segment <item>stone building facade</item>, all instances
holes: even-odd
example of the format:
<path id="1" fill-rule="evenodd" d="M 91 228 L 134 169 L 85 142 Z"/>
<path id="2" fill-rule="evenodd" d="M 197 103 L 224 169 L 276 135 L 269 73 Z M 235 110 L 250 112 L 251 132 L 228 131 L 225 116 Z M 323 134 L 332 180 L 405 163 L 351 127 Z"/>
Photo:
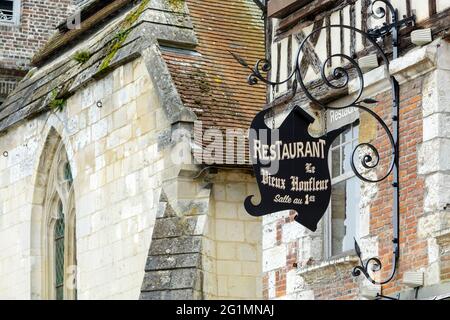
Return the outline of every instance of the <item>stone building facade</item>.
<path id="1" fill-rule="evenodd" d="M 242 140 L 252 118 L 265 102 L 265 87 L 249 88 L 241 86 L 247 75 L 235 63 L 228 49 L 252 60 L 264 54 L 264 35 L 260 9 L 252 1 L 177 0 L 104 1 L 91 0 L 82 8 L 80 29 L 59 29 L 49 42 L 33 56 L 33 64 L 37 67 L 25 77 L 0 108 L 0 253 L 0 297 L 7 299 L 230 299 L 262 298 L 262 222 L 244 213 L 243 202 L 247 194 L 255 193 L 256 185 L 241 147 L 232 147 L 236 154 L 229 162 L 214 146 L 229 128 Z"/>
<path id="2" fill-rule="evenodd" d="M 0 1 L 0 40 L 0 104 L 4 101 L 7 95 L 14 89 L 18 82 L 31 68 L 31 61 L 32 57 L 37 50 L 43 46 L 53 33 L 55 28 L 63 22 L 70 14 L 74 13 L 78 4 L 81 5 L 80 1 L 65 0 L 51 1 L 13 0 Z"/>
<path id="3" fill-rule="evenodd" d="M 292 81 L 266 90 L 263 85 L 246 86 L 247 69 L 240 68 L 229 51 L 250 62 L 268 55 L 271 61 L 270 79 L 279 81 L 292 71 L 298 45 L 314 29 L 344 23 L 366 31 L 387 21 L 374 19 L 369 0 L 254 1 L 180 0 L 103 1 L 91 0 L 82 3 L 80 28 L 70 29 L 61 24 L 53 36 L 31 59 L 34 66 L 0 108 L 0 298 L 15 299 L 366 299 L 379 294 L 405 299 L 447 297 L 449 293 L 450 261 L 450 188 L 449 181 L 450 132 L 448 125 L 450 96 L 446 88 L 450 84 L 449 1 L 395 0 L 401 16 L 416 14 L 416 26 L 402 28 L 401 57 L 391 60 L 389 71 L 401 84 L 401 152 L 400 261 L 398 271 L 390 284 L 376 287 L 362 277 L 352 277 L 351 270 L 360 263 L 353 246 L 354 238 L 360 243 L 364 260 L 377 255 L 383 263 L 380 279 L 388 277 L 392 253 L 392 180 L 371 184 L 359 181 L 351 171 L 349 160 L 354 147 L 361 143 L 370 142 L 380 151 L 380 172 L 366 172 L 374 177 L 382 173 L 391 153 L 385 132 L 371 117 L 352 109 L 344 111 L 324 110 L 309 102 L 300 89 L 292 100 Z M 296 104 L 302 107 L 316 119 L 309 132 L 321 135 L 343 124 L 349 128 L 332 146 L 330 162 L 333 188 L 330 208 L 315 233 L 294 222 L 295 212 L 282 212 L 259 219 L 246 214 L 243 204 L 247 196 L 259 194 L 248 160 L 247 130 L 254 115 L 265 106 L 273 108 L 273 124 L 278 126 Z M 373 52 L 366 39 L 353 32 L 330 26 L 307 41 L 309 54 L 302 54 L 299 61 L 307 88 L 330 106 L 342 106 L 358 93 L 358 83 L 353 77 L 346 87 L 333 93 L 320 79 L 320 62 L 325 62 L 327 76 L 346 59 L 327 59 L 330 55 L 344 53 L 361 62 Z M 385 66 L 374 66 L 364 67 L 365 97 L 378 101 L 370 107 L 391 126 L 392 93 Z M 430 28 L 434 40 L 424 46 L 413 46 L 410 37 L 411 30 Z M 417 292 L 407 284 L 410 273 L 424 280 Z M 260 10 L 267 9 L 266 32 Z M 390 54 L 389 41 L 380 44 Z"/>
<path id="4" fill-rule="evenodd" d="M 449 161 L 450 144 L 449 125 L 450 45 L 448 37 L 450 1 L 432 1 L 398 0 L 390 2 L 399 9 L 400 17 L 416 14 L 416 26 L 402 28 L 401 57 L 390 62 L 390 72 L 400 83 L 400 255 L 399 269 L 391 283 L 382 286 L 374 285 L 362 277 L 354 278 L 351 273 L 353 268 L 360 264 L 354 248 L 354 238 L 358 239 L 364 259 L 380 257 L 383 267 L 381 274 L 374 275 L 378 281 L 388 278 L 392 264 L 392 178 L 376 184 L 359 181 L 353 174 L 349 164 L 353 149 L 359 143 L 371 143 L 379 150 L 381 162 L 371 177 L 381 176 L 390 163 L 383 162 L 392 155 L 387 137 L 381 126 L 365 113 L 351 110 L 346 112 L 333 110 L 325 111 L 311 104 L 300 89 L 293 100 L 288 99 L 292 94 L 292 82 L 277 86 L 270 90 L 270 103 L 278 123 L 295 104 L 302 106 L 317 119 L 312 130 L 320 134 L 344 124 L 351 124 L 351 128 L 333 145 L 330 162 L 333 188 L 330 207 L 317 232 L 313 233 L 294 222 L 295 213 L 283 212 L 263 218 L 263 247 L 264 297 L 270 299 L 371 299 L 377 294 L 403 299 L 414 299 L 416 293 L 407 279 L 412 275 L 423 278 L 423 283 L 418 286 L 417 297 L 423 299 L 448 298 L 450 292 L 449 263 L 450 216 Z M 309 38 L 306 44 L 309 53 L 302 53 L 299 60 L 307 88 L 321 101 L 332 107 L 344 106 L 355 96 L 360 88 L 355 76 L 343 90 L 320 90 L 327 87 L 320 79 L 320 69 L 324 63 L 327 76 L 337 67 L 346 66 L 344 58 L 325 59 L 334 54 L 345 54 L 355 59 L 362 66 L 362 60 L 373 52 L 369 42 L 355 32 L 330 26 L 344 24 L 366 31 L 390 20 L 377 20 L 371 12 L 371 1 L 295 1 L 269 0 L 268 5 L 268 33 L 271 39 L 268 51 L 272 64 L 271 81 L 284 80 L 293 69 L 297 48 L 312 30 L 323 27 L 323 31 Z M 369 106 L 390 126 L 392 122 L 392 94 L 389 78 L 384 65 L 363 69 L 365 85 L 363 98 L 375 99 L 378 103 Z M 433 41 L 422 46 L 412 45 L 410 36 L 411 30 L 431 28 Z M 389 40 L 380 43 L 388 54 L 392 52 Z"/>

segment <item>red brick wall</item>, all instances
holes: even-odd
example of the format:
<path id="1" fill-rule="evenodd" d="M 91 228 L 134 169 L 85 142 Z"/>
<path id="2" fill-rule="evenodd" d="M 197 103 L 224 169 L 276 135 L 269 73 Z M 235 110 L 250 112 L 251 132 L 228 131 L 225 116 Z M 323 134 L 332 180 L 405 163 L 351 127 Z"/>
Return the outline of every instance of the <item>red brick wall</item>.
<path id="1" fill-rule="evenodd" d="M 12 26 L 0 25 L 0 68 L 13 69 L 18 67 L 25 69 L 29 68 L 28 63 L 35 52 L 45 44 L 54 31 L 57 25 L 74 12 L 74 0 L 22 0 L 21 4 L 22 6 L 21 17 L 19 26 Z"/>
<path id="2" fill-rule="evenodd" d="M 383 294 L 390 295 L 404 289 L 401 283 L 404 272 L 418 269 L 427 265 L 427 245 L 426 240 L 419 239 L 417 235 L 418 220 L 423 213 L 424 182 L 422 178 L 418 176 L 417 157 L 418 147 L 422 142 L 422 79 L 420 78 L 401 85 L 401 123 L 400 134 L 401 192 L 400 225 L 401 257 L 400 268 L 394 281 L 383 289 Z M 391 270 L 392 248 L 392 177 L 390 179 L 378 184 L 378 192 L 371 206 L 370 227 L 370 236 L 378 236 L 378 242 L 379 254 L 384 266 L 382 276 L 383 280 L 389 276 Z M 317 277 L 307 284 L 306 290 L 313 290 L 315 299 L 353 299 L 358 298 L 359 291 L 358 280 L 351 275 L 353 265 L 349 263 L 338 268 L 332 267 L 325 268 L 318 273 Z M 279 219 L 277 223 L 277 245 L 284 245 L 287 249 L 286 266 L 275 271 L 275 290 L 277 299 L 286 296 L 286 275 L 290 270 L 317 264 L 321 261 L 297 261 L 299 246 L 298 242 L 286 243 L 282 241 L 282 229 L 285 224 L 293 221 L 294 214 L 287 218 Z M 374 97 L 380 102 L 373 109 L 391 126 L 392 97 L 390 91 Z M 380 150 L 381 159 L 390 159 L 391 151 L 390 145 L 386 135 L 380 126 L 371 135 L 376 138 L 371 142 Z M 270 283 L 268 274 L 265 274 L 263 281 L 264 298 L 269 298 Z M 362 118 L 361 125 L 361 131 L 365 130 L 365 124 Z M 385 169 L 389 162 L 385 160 L 382 164 Z"/>
<path id="3" fill-rule="evenodd" d="M 404 272 L 418 269 L 427 265 L 428 261 L 426 240 L 419 239 L 417 235 L 418 220 L 423 213 L 424 182 L 422 178 L 418 176 L 418 164 L 417 159 L 418 147 L 422 142 L 423 133 L 422 118 L 422 85 L 423 77 L 401 85 L 400 135 L 400 186 L 401 190 L 400 207 L 400 250 L 401 257 L 399 271 L 394 281 L 384 288 L 383 294 L 392 294 L 404 288 L 401 284 Z M 382 278 L 387 278 L 390 274 L 392 251 L 392 226 L 391 222 L 392 210 L 392 190 L 391 186 L 392 180 L 380 184 L 378 196 L 371 210 L 371 233 L 379 236 L 379 253 L 385 266 Z M 384 104 L 379 106 L 377 111 L 382 112 L 387 118 L 391 102 L 387 96 Z M 378 143 L 387 143 L 383 141 Z"/>

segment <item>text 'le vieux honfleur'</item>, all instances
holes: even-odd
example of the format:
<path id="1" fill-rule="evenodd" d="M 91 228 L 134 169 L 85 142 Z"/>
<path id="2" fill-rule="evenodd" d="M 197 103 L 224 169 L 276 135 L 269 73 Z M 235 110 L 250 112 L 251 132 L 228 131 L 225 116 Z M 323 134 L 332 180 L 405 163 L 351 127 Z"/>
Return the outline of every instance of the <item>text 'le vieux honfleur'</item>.
<path id="1" fill-rule="evenodd" d="M 307 158 L 312 158 L 325 159 L 325 150 L 326 140 L 288 143 L 284 143 L 278 140 L 275 144 L 270 145 L 264 144 L 258 140 L 254 140 L 254 158 L 269 162 Z M 315 192 L 328 190 L 330 182 L 329 179 L 323 180 L 317 180 L 313 177 L 307 180 L 301 180 L 296 176 L 291 176 L 290 181 L 270 175 L 269 171 L 261 169 L 262 179 L 262 184 L 282 190 L 288 189 L 287 182 L 290 183 L 289 187 L 291 191 L 298 192 Z M 289 196 L 277 196 L 274 200 L 275 202 L 286 203 L 302 201 L 301 199 L 292 200 Z M 304 171 L 308 174 L 315 174 L 315 167 L 310 163 L 306 163 Z"/>

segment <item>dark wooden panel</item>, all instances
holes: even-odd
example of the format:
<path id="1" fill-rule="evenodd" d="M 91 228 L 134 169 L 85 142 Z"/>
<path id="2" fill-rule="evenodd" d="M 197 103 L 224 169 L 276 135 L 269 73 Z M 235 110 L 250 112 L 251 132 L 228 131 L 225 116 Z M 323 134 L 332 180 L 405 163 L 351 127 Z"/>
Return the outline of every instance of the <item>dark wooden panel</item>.
<path id="1" fill-rule="evenodd" d="M 311 3 L 301 9 L 295 12 L 293 11 L 287 16 L 282 20 L 280 21 L 278 31 L 279 32 L 286 30 L 300 22 L 306 19 L 313 17 L 319 13 L 330 9 L 336 6 L 340 2 L 347 2 L 340 0 L 314 0 L 309 2 Z"/>
<path id="2" fill-rule="evenodd" d="M 314 0 L 270 0 L 268 4 L 268 16 L 274 18 L 282 18 L 288 15 L 309 3 L 310 3 Z"/>

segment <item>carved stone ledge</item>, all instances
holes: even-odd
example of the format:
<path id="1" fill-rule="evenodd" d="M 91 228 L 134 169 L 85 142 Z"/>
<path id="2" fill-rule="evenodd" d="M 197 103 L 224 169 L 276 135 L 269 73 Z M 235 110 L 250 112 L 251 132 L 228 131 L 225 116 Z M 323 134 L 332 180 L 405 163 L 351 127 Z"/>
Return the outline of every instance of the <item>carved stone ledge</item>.
<path id="1" fill-rule="evenodd" d="M 316 283 L 323 281 L 330 281 L 329 274 L 336 274 L 336 277 L 346 273 L 350 274 L 353 267 L 357 266 L 359 263 L 359 259 L 354 251 L 343 256 L 336 257 L 311 266 L 303 267 L 298 269 L 297 275 L 301 276 L 307 284 Z"/>
<path id="2" fill-rule="evenodd" d="M 437 242 L 439 246 L 440 271 L 440 275 L 441 281 L 445 282 L 450 280 L 450 228 L 442 231 L 436 236 Z"/>
<path id="3" fill-rule="evenodd" d="M 450 248 L 450 228 L 437 232 L 435 236 L 439 245 L 442 246 L 449 246 Z"/>

